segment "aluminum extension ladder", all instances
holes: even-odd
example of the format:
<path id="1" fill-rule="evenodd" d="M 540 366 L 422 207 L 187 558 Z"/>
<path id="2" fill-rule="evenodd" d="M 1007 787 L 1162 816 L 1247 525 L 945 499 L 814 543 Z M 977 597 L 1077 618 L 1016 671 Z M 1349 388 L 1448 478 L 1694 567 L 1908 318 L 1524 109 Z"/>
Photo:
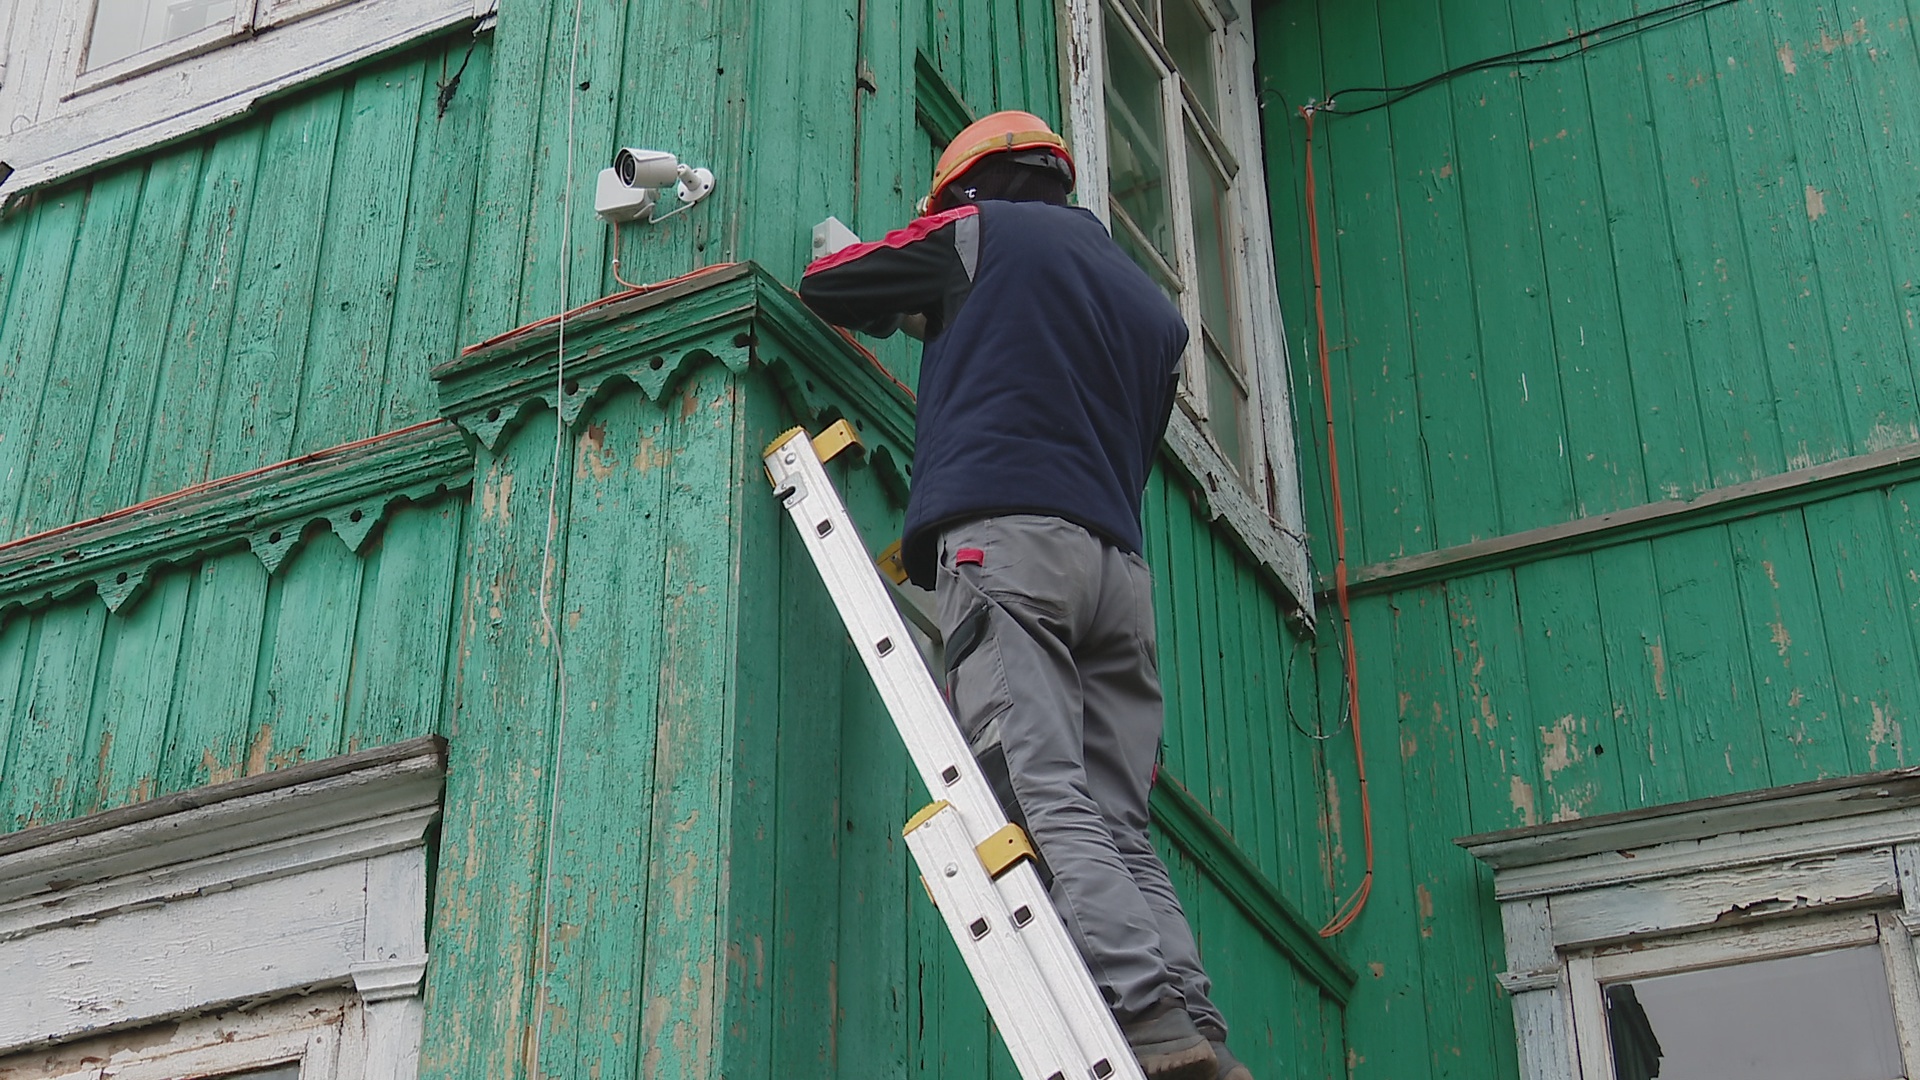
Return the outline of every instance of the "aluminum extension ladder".
<path id="1" fill-rule="evenodd" d="M 822 464 L 858 440 L 843 420 L 815 440 L 799 427 L 769 445 L 763 459 L 776 496 L 783 501 L 934 802 L 906 823 L 904 835 L 930 893 L 1024 1080 L 1144 1080 L 1143 1075 L 1039 880 L 1028 836 L 1008 819 L 974 760 L 875 565 Z"/>

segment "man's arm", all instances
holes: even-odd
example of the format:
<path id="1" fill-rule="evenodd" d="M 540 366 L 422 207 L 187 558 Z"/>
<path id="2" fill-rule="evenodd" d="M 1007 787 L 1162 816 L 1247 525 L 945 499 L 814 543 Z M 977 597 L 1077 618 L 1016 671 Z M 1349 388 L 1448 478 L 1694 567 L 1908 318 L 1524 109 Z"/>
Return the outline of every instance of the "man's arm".
<path id="1" fill-rule="evenodd" d="M 942 328 L 955 300 L 964 296 L 970 284 L 978 250 L 978 209 L 969 206 L 919 219 L 877 241 L 854 245 L 815 261 L 806 271 L 799 291 L 804 302 L 829 322 L 885 338 L 906 323 L 909 333 L 921 338 Z"/>

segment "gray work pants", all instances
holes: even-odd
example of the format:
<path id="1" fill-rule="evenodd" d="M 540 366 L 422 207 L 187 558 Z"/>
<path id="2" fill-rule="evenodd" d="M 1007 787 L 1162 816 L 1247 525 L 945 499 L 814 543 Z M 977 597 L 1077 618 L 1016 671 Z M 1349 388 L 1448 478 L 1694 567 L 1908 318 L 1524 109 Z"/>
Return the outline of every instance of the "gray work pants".
<path id="1" fill-rule="evenodd" d="M 1039 851 L 1053 901 L 1111 1008 L 1123 1024 L 1168 1001 L 1183 1004 L 1197 1026 L 1225 1031 L 1191 932 L 1164 866 L 1148 841 L 1148 798 L 1164 722 L 1148 568 L 1143 560 L 1058 517 L 1011 514 L 950 526 L 940 536 L 937 599 L 948 658 L 948 686 L 958 722 L 1011 818 L 1025 826 Z"/>

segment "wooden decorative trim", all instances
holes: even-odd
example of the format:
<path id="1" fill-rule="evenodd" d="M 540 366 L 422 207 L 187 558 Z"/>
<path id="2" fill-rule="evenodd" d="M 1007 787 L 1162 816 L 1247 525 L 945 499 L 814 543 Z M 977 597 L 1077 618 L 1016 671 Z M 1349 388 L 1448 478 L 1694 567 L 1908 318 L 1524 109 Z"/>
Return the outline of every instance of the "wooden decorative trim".
<path id="1" fill-rule="evenodd" d="M 297 548 L 310 526 L 323 522 L 353 550 L 363 550 L 374 531 L 396 504 L 423 501 L 469 486 L 473 453 L 456 427 L 436 421 L 186 489 L 94 519 L 0 545 L 0 613 L 95 588 L 110 610 L 119 611 L 160 568 L 187 564 L 244 542 L 272 573 Z"/>
<path id="2" fill-rule="evenodd" d="M 1357 569 L 1348 588 L 1351 597 L 1378 595 L 1404 589 L 1715 525 L 1920 479 L 1920 443 L 1914 443 L 1708 491 L 1691 500 L 1668 500 L 1375 564 Z M 1332 594 L 1323 586 L 1319 597 L 1329 599 Z"/>
<path id="3" fill-rule="evenodd" d="M 1561 988 L 1565 981 L 1562 973 L 1558 967 L 1523 972 L 1507 971 L 1496 973 L 1496 980 L 1501 988 L 1510 995 L 1545 990 L 1553 990 Z"/>
<path id="4" fill-rule="evenodd" d="M 657 401 L 698 364 L 717 361 L 738 374 L 760 369 L 773 376 L 798 420 L 817 426 L 843 416 L 856 419 L 871 462 L 895 497 L 904 503 L 914 442 L 914 404 L 910 395 L 884 375 L 873 355 L 807 310 L 795 294 L 753 262 L 714 265 L 664 285 L 605 298 L 568 313 L 566 384 L 558 383 L 556 318 L 550 317 L 467 348 L 459 358 L 434 368 L 442 412 L 491 448 L 536 407 L 557 408 L 570 427 L 616 389 L 630 385 Z M 1217 525 L 1279 591 L 1297 619 L 1311 616 L 1299 599 L 1307 579 L 1305 543 L 1285 532 L 1251 500 L 1210 441 L 1177 409 L 1162 449 L 1176 476 L 1192 491 L 1201 515 Z"/>
<path id="5" fill-rule="evenodd" d="M 445 742 L 432 735 L 385 748 L 308 764 L 327 768 L 301 772 L 305 765 L 199 789 L 134 806 L 11 834 L 0 857 L 0 940 L 41 928 L 97 918 L 120 908 L 207 887 L 180 866 L 215 863 L 208 882 L 232 871 L 230 854 L 246 862 L 248 850 L 274 844 L 273 873 L 290 873 L 305 862 L 330 863 L 352 853 L 372 857 L 416 842 L 437 810 L 445 764 Z M 54 894 L 66 894 L 58 905 L 39 902 Z"/>
<path id="6" fill-rule="evenodd" d="M 1702 840 L 1730 832 L 1804 825 L 1841 818 L 1920 807 L 1920 766 L 1863 775 L 1831 778 L 1784 786 L 1462 837 L 1454 842 L 1497 871 L 1507 871 L 1660 844 Z"/>
<path id="7" fill-rule="evenodd" d="M 1522 1076 L 1527 1080 L 1597 1080 L 1614 1075 L 1607 1049 L 1603 984 L 1780 955 L 1879 942 L 1901 1031 L 1920 1032 L 1920 988 L 1907 921 L 1920 907 L 1920 768 L 1821 781 L 1465 838 L 1459 842 L 1494 870 L 1509 969 L 1496 977 L 1512 997 Z"/>
<path id="8" fill-rule="evenodd" d="M 904 500 L 913 443 L 912 397 L 886 375 L 873 355 L 817 318 L 792 292 L 753 262 L 718 264 L 662 285 L 606 297 L 567 314 L 566 383 L 559 386 L 557 316 L 542 320 L 464 350 L 460 357 L 434 368 L 442 412 L 492 448 L 535 407 L 557 408 L 563 423 L 571 425 L 616 388 L 631 386 L 657 402 L 697 365 L 717 361 L 739 375 L 755 369 L 770 374 L 801 422 L 818 425 L 843 416 L 853 419 L 882 478 Z"/>
<path id="9" fill-rule="evenodd" d="M 0 861 L 0 968 L 22 976 L 0 984 L 0 1054 L 329 986 L 354 986 L 364 992 L 371 1049 L 411 1076 L 417 1059 L 420 1019 L 417 997 L 426 963 L 427 834 L 438 814 L 446 763 L 444 742 L 428 738 L 223 785 L 8 837 Z M 180 963 L 191 963 L 190 978 L 181 978 Z"/>
<path id="10" fill-rule="evenodd" d="M 1302 536 L 1285 529 L 1253 501 L 1231 467 L 1183 410 L 1175 409 L 1162 447 L 1163 455 L 1196 502 L 1196 509 L 1231 541 L 1278 590 L 1288 616 L 1310 630 L 1313 624 L 1306 542 Z"/>
<path id="11" fill-rule="evenodd" d="M 1260 932 L 1331 998 L 1341 1005 L 1347 1004 L 1359 977 L 1352 967 L 1320 937 L 1317 931 L 1238 846 L 1231 834 L 1207 812 L 1203 805 L 1163 768 L 1151 794 L 1150 809 L 1153 823 L 1200 868 L 1247 917 Z"/>
<path id="12" fill-rule="evenodd" d="M 915 109 L 917 121 L 940 146 L 950 142 L 974 119 L 972 111 L 954 88 L 924 51 L 916 50 L 914 64 L 915 86 Z"/>
<path id="13" fill-rule="evenodd" d="M 0 835 L 0 861 L 13 853 L 124 827 L 186 811 L 214 806 L 220 803 L 418 759 L 428 759 L 443 773 L 446 765 L 446 742 L 438 735 L 429 735 L 363 751 L 300 763 L 227 782 L 203 786 L 98 813 Z"/>

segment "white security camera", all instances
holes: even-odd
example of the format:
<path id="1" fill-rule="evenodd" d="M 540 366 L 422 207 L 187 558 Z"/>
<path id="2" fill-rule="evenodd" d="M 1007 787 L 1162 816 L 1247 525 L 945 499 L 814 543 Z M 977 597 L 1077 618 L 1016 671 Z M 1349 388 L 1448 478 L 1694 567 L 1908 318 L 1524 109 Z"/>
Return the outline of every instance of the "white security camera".
<path id="1" fill-rule="evenodd" d="M 596 188 L 595 210 L 600 217 L 611 223 L 627 222 L 647 218 L 652 212 L 657 202 L 655 190 L 647 187 L 631 187 L 622 183 L 614 167 L 600 170 Z"/>
<path id="2" fill-rule="evenodd" d="M 636 148 L 621 148 L 614 157 L 612 166 L 621 182 L 629 187 L 660 188 L 679 180 L 679 163 L 676 155 L 668 152 Z"/>
<path id="3" fill-rule="evenodd" d="M 603 219 L 613 223 L 638 220 L 657 222 L 698 202 L 713 190 L 715 181 L 711 170 L 683 165 L 673 153 L 639 148 L 621 148 L 614 157 L 612 166 L 600 172 L 596 192 L 596 211 Z M 656 214 L 661 189 L 674 184 L 676 199 L 681 205 L 667 215 Z"/>

